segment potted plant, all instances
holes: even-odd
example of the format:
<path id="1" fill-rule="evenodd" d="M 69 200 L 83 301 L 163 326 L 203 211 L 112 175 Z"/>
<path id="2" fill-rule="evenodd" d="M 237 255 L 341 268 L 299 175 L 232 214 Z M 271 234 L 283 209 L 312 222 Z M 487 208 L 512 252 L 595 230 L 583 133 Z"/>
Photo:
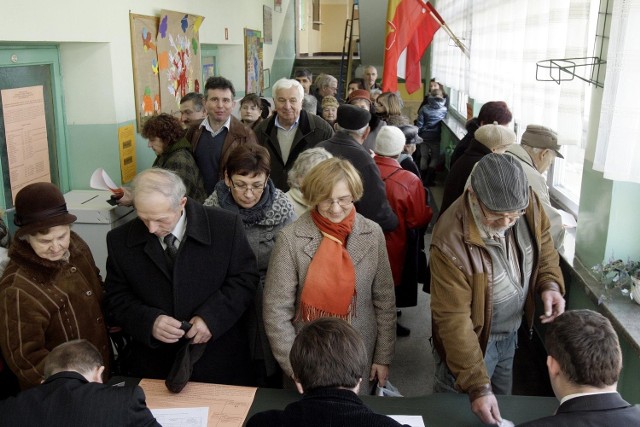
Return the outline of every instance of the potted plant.
<path id="1" fill-rule="evenodd" d="M 640 305 L 640 261 L 633 261 L 629 260 L 625 262 L 620 259 L 594 266 L 593 270 L 599 275 L 599 278 L 604 285 L 606 289 L 619 289 L 624 296 L 629 295 L 636 302 Z"/>

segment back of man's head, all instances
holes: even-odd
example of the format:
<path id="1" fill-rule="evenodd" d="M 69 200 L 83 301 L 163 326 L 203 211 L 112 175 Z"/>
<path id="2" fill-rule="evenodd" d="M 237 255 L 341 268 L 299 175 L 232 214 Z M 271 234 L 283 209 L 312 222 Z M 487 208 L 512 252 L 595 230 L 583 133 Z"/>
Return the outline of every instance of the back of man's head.
<path id="1" fill-rule="evenodd" d="M 574 385 L 601 388 L 614 385 L 617 381 L 622 367 L 622 355 L 617 335 L 610 322 L 605 316 L 593 311 L 584 309 L 567 311 L 555 319 L 547 328 L 545 339 L 545 344 L 549 356 L 556 360 L 562 372 L 567 380 Z"/>
<path id="2" fill-rule="evenodd" d="M 101 355 L 95 346 L 86 340 L 81 339 L 66 342 L 55 347 L 47 356 L 45 360 L 44 371 L 45 378 L 64 371 L 72 371 L 77 372 L 84 376 L 89 376 L 94 371 L 103 365 L 103 360 Z"/>
<path id="3" fill-rule="evenodd" d="M 229 80 L 221 76 L 215 76 L 207 79 L 205 86 L 205 95 L 208 90 L 223 89 L 221 90 L 229 89 L 233 97 L 235 97 L 235 90 L 232 82 Z"/>
<path id="4" fill-rule="evenodd" d="M 305 392 L 322 387 L 344 388 L 353 389 L 358 385 L 368 364 L 368 356 L 363 340 L 357 331 L 345 321 L 337 318 L 321 318 L 304 326 L 294 341 L 290 354 L 290 360 L 296 382 L 300 383 Z"/>

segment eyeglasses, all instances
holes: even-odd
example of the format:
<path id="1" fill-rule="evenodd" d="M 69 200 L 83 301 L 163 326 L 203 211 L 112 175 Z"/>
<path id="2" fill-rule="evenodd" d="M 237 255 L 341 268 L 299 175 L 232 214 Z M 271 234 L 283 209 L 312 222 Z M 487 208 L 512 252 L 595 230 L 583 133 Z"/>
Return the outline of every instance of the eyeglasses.
<path id="1" fill-rule="evenodd" d="M 266 181 L 263 183 L 259 183 L 247 184 L 243 182 L 237 183 L 232 181 L 232 185 L 234 189 L 239 191 L 241 193 L 245 193 L 250 190 L 254 194 L 258 194 L 263 192 L 266 185 Z"/>
<path id="2" fill-rule="evenodd" d="M 515 213 L 497 214 L 489 215 L 485 209 L 482 202 L 479 201 L 479 205 L 482 212 L 484 216 L 487 221 L 494 221 L 507 220 L 511 221 L 511 220 L 515 221 L 521 217 L 525 214 L 525 210 L 521 210 Z"/>
<path id="3" fill-rule="evenodd" d="M 322 201 L 317 204 L 320 209 L 327 210 L 334 206 L 332 204 L 336 203 L 343 208 L 347 207 L 353 203 L 353 196 L 344 196 L 337 199 L 327 199 Z"/>

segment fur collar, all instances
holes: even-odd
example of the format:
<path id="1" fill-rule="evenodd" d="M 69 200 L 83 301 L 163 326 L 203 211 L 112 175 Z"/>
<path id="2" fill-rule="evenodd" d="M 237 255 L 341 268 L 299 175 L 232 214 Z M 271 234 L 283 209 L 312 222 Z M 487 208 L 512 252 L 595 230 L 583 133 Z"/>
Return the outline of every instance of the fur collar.
<path id="1" fill-rule="evenodd" d="M 23 275 L 38 283 L 53 283 L 59 272 L 73 260 L 75 254 L 81 249 L 78 235 L 72 231 L 71 232 L 69 251 L 71 255 L 69 261 L 60 260 L 58 261 L 52 261 L 42 258 L 35 254 L 31 246 L 26 240 L 14 239 L 9 250 L 9 256 L 12 263 L 15 263 L 22 272 Z"/>

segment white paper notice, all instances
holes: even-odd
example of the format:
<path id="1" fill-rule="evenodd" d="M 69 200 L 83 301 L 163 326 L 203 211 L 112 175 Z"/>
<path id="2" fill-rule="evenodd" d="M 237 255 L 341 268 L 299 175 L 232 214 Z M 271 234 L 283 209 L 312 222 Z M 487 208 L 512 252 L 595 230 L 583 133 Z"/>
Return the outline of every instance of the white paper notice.
<path id="1" fill-rule="evenodd" d="M 1 91 L 10 179 L 13 201 L 19 190 L 29 184 L 37 182 L 51 182 L 47 133 L 43 92 L 43 86 L 37 86 L 3 90 Z"/>
<path id="2" fill-rule="evenodd" d="M 207 427 L 208 421 L 208 407 L 195 407 L 193 408 L 179 408 L 157 409 L 150 409 L 153 415 L 161 426 L 165 427 Z"/>
<path id="3" fill-rule="evenodd" d="M 391 418 L 395 420 L 401 424 L 405 424 L 414 427 L 425 427 L 425 425 L 422 416 L 416 415 L 387 415 Z"/>

